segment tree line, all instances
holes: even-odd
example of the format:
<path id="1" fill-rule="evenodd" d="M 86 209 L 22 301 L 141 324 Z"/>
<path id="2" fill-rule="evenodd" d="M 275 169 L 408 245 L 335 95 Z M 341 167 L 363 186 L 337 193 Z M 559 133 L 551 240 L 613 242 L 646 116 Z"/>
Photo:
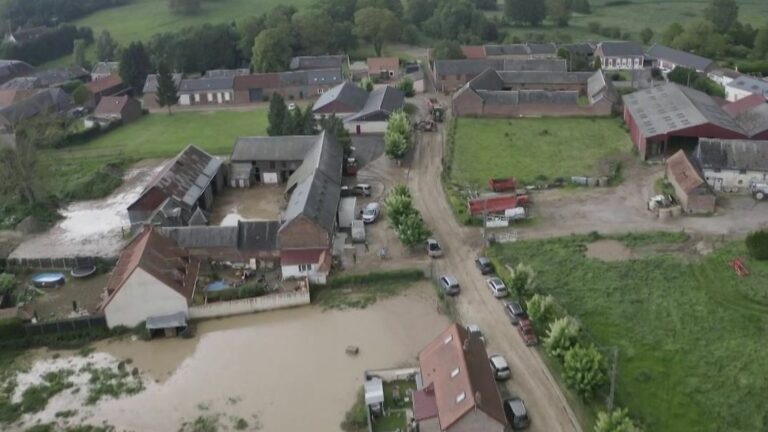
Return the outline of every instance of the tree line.
<path id="1" fill-rule="evenodd" d="M 91 29 L 87 27 L 76 27 L 70 24 L 63 24 L 59 26 L 48 30 L 37 37 L 23 43 L 18 43 L 4 42 L 0 48 L 0 57 L 7 59 L 14 59 L 23 61 L 36 65 L 52 60 L 72 52 L 75 40 L 83 40 L 85 44 L 89 44 L 93 42 L 93 33 Z"/>
<path id="2" fill-rule="evenodd" d="M 99 10 L 124 5 L 132 0 L 8 0 L 2 13 L 3 21 L 15 28 L 29 26 L 52 26 L 77 19 Z"/>

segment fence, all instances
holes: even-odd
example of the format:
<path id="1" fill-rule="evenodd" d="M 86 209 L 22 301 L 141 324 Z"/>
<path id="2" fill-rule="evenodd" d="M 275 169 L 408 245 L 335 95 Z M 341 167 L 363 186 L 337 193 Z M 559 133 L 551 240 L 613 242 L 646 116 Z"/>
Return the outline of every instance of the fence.
<path id="1" fill-rule="evenodd" d="M 193 306 L 189 308 L 189 319 L 200 319 L 221 317 L 242 314 L 288 308 L 310 304 L 310 293 L 308 289 L 303 289 L 299 291 L 274 294 L 258 297 L 223 302 L 211 303 L 199 306 Z"/>
<path id="2" fill-rule="evenodd" d="M 114 265 L 117 261 L 117 257 L 61 257 L 59 258 L 16 258 L 0 259 L 0 268 L 13 269 L 50 270 L 68 270 L 76 267 L 92 265 L 100 263 L 104 263 L 110 265 Z"/>
<path id="3" fill-rule="evenodd" d="M 23 325 L 27 336 L 42 335 L 69 332 L 97 328 L 107 329 L 106 319 L 104 315 L 93 315 L 55 321 Z"/>

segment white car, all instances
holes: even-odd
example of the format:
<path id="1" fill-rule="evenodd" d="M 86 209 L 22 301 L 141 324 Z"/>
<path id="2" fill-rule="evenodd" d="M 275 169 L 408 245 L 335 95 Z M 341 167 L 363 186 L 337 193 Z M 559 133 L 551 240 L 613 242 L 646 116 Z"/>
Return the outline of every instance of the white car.
<path id="1" fill-rule="evenodd" d="M 426 241 L 426 249 L 429 257 L 434 258 L 443 257 L 443 251 L 439 243 L 436 239 L 431 238 Z"/>
<path id="2" fill-rule="evenodd" d="M 507 289 L 504 283 L 501 279 L 497 277 L 493 277 L 486 280 L 488 286 L 492 293 L 494 297 L 499 298 L 505 297 L 507 294 Z"/>
<path id="3" fill-rule="evenodd" d="M 366 205 L 362 212 L 362 218 L 363 222 L 367 224 L 375 222 L 379 215 L 380 211 L 380 207 L 378 203 L 374 202 Z"/>
<path id="4" fill-rule="evenodd" d="M 496 380 L 502 381 L 511 378 L 511 371 L 506 361 L 502 356 L 498 354 L 494 354 L 489 357 L 489 361 Z"/>

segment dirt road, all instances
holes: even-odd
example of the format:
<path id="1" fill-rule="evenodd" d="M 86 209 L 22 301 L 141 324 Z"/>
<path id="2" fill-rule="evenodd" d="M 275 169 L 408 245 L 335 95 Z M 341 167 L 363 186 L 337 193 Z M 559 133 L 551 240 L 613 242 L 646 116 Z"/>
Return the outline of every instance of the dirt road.
<path id="1" fill-rule="evenodd" d="M 462 322 L 478 324 L 486 335 L 489 353 L 501 353 L 508 361 L 513 372 L 513 379 L 508 382 L 508 389 L 525 400 L 532 418 L 531 430 L 552 432 L 557 431 L 581 431 L 578 421 L 568 404 L 560 388 L 536 351 L 524 345 L 516 330 L 507 319 L 501 302 L 493 298 L 473 262 L 482 246 L 482 241 L 478 235 L 477 230 L 460 226 L 455 219 L 445 198 L 440 180 L 442 147 L 439 133 L 423 134 L 418 145 L 409 177 L 409 184 L 417 207 L 422 213 L 425 220 L 442 243 L 446 252 L 443 259 L 436 260 L 435 267 L 438 274 L 448 273 L 458 278 L 462 291 L 457 300 Z"/>

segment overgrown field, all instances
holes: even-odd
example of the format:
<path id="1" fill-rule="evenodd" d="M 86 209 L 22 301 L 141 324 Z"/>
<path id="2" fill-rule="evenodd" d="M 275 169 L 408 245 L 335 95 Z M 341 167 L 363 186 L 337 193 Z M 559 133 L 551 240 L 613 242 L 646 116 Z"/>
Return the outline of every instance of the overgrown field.
<path id="1" fill-rule="evenodd" d="M 768 429 L 768 413 L 765 408 L 765 396 L 768 392 L 768 358 L 766 351 L 768 320 L 768 263 L 748 259 L 742 242 L 731 243 L 707 256 L 692 260 L 690 255 L 646 254 L 655 242 L 667 243 L 658 249 L 670 250 L 669 245 L 676 242 L 684 249 L 682 240 L 673 236 L 631 235 L 622 239 L 628 247 L 643 249 L 645 258 L 618 262 L 604 262 L 584 257 L 584 251 L 590 238 L 586 236 L 520 242 L 492 248 L 491 255 L 513 265 L 522 262 L 534 266 L 541 291 L 552 294 L 569 313 L 578 318 L 601 346 L 619 348 L 617 399 L 619 405 L 628 407 L 632 416 L 637 416 L 649 431 L 760 431 Z M 743 279 L 735 275 L 727 263 L 735 256 L 744 256 L 751 275 Z"/>
<path id="2" fill-rule="evenodd" d="M 460 118 L 458 122 L 451 173 L 451 182 L 478 187 L 485 186 L 489 177 L 505 177 L 514 176 L 525 183 L 540 180 L 551 181 L 559 177 L 568 178 L 572 176 L 596 176 L 601 163 L 628 153 L 631 147 L 629 138 L 619 120 L 612 118 L 548 118 L 526 119 L 478 119 Z"/>
<path id="3" fill-rule="evenodd" d="M 48 151 L 43 155 L 43 163 L 49 172 L 48 179 L 55 190 L 69 190 L 71 185 L 90 178 L 109 164 L 123 164 L 144 159 L 159 159 L 172 157 L 189 144 L 194 144 L 209 152 L 218 155 L 229 155 L 237 135 L 265 135 L 267 123 L 265 109 L 243 112 L 236 111 L 180 112 L 172 115 L 162 114 L 149 114 L 137 122 L 121 127 L 85 144 Z"/>

